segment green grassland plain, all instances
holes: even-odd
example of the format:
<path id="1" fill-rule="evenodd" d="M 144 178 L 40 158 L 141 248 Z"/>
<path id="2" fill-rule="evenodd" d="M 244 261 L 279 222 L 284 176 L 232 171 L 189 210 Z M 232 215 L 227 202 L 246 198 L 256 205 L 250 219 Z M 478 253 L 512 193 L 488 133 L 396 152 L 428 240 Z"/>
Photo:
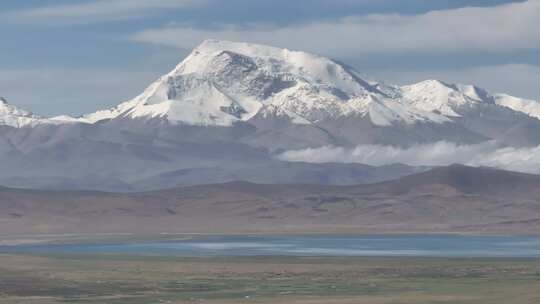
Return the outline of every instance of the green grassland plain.
<path id="1" fill-rule="evenodd" d="M 540 303 L 540 259 L 453 259 L 431 258 L 372 258 L 350 257 L 203 257 L 199 258 L 126 256 L 114 255 L 40 255 L 0 254 L 0 303 L 43 304 L 72 303 L 102 304 L 191 303 L 277 303 L 310 304 L 336 303 L 341 304 L 365 303 L 382 304 L 412 303 L 416 304 L 429 303 L 468 304 L 503 303 L 507 304 Z"/>

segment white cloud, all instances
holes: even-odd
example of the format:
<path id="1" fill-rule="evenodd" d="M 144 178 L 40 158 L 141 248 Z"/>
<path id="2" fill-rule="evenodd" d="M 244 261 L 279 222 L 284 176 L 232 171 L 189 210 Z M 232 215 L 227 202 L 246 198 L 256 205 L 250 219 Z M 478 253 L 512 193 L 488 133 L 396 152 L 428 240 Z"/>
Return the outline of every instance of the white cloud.
<path id="1" fill-rule="evenodd" d="M 420 15 L 407 16 L 394 14 L 381 15 L 353 16 L 330 22 L 320 22 L 284 27 L 273 27 L 257 24 L 246 27 L 236 27 L 232 25 L 225 25 L 215 30 L 209 30 L 194 28 L 185 25 L 146 30 L 135 34 L 130 38 L 134 41 L 190 49 L 206 38 L 262 43 L 315 52 L 335 56 L 346 56 L 377 53 L 424 52 L 485 51 L 502 52 L 540 48 L 540 29 L 537 18 L 540 11 L 540 1 L 533 0 L 521 3 L 515 3 L 492 7 L 471 8 L 471 7 L 447 10 L 433 11 Z"/>
<path id="2" fill-rule="evenodd" d="M 17 11 L 9 12 L 5 15 L 13 18 L 37 21 L 45 19 L 51 20 L 57 22 L 69 22 L 80 23 L 96 21 L 111 21 L 129 19 L 142 17 L 152 11 L 193 6 L 204 4 L 208 0 L 94 0 L 81 3 L 40 7 Z"/>
<path id="3" fill-rule="evenodd" d="M 486 166 L 531 173 L 540 173 L 540 146 L 528 148 L 503 147 L 493 142 L 489 142 L 473 145 L 462 145 L 446 142 L 436 142 L 438 143 L 422 144 L 406 148 L 376 145 L 362 145 L 355 148 L 349 148 L 327 146 L 318 148 L 286 151 L 279 156 L 280 159 L 290 161 L 298 161 L 318 163 L 334 162 L 355 163 L 361 163 L 371 165 L 381 165 L 399 163 L 414 165 L 424 165 L 433 166 L 448 165 L 456 163 L 475 166 Z"/>

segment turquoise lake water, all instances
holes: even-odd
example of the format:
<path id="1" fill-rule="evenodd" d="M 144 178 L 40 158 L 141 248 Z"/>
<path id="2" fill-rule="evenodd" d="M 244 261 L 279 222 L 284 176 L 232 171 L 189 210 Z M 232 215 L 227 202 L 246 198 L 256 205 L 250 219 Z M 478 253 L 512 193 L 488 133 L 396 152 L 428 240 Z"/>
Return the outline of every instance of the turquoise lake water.
<path id="1" fill-rule="evenodd" d="M 203 236 L 190 239 L 153 242 L 149 241 L 128 243 L 56 244 L 0 246 L 0 252 L 7 253 L 19 252 L 26 253 L 98 254 L 158 255 L 171 256 L 384 256 L 393 257 L 397 256 L 410 257 L 540 257 L 540 236 L 482 236 L 460 235 L 305 235 L 274 235 L 270 236 L 236 235 L 234 236 Z"/>

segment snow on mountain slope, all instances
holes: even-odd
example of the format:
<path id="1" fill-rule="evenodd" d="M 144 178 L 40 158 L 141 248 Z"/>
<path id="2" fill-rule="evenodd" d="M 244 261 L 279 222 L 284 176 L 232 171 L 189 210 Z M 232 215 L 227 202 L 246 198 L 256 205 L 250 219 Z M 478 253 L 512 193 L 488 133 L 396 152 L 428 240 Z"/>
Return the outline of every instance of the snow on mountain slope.
<path id="1" fill-rule="evenodd" d="M 495 94 L 494 97 L 495 103 L 498 105 L 509 108 L 515 111 L 524 113 L 530 116 L 535 118 L 540 119 L 540 102 L 532 100 L 523 99 L 505 94 Z"/>
<path id="2" fill-rule="evenodd" d="M 271 104 L 261 108 L 257 114 L 264 119 L 271 118 L 285 118 L 295 124 L 302 125 L 309 125 L 313 123 L 298 114 L 289 111 L 281 107 L 276 106 Z"/>
<path id="3" fill-rule="evenodd" d="M 66 115 L 63 115 L 51 118 L 45 118 L 35 115 L 31 112 L 17 108 L 16 106 L 9 104 L 5 98 L 0 97 L 0 126 L 7 126 L 15 128 L 31 127 L 35 127 L 41 125 L 58 125 L 72 123 L 76 123 L 80 120 Z"/>
<path id="4" fill-rule="evenodd" d="M 9 104 L 5 98 L 0 97 L 0 125 L 4 125 L 17 128 L 34 125 L 44 121 L 30 112 L 23 110 L 19 109 L 14 106 Z"/>
<path id="5" fill-rule="evenodd" d="M 501 94 L 491 94 L 475 86 L 451 84 L 430 80 L 402 87 L 394 85 L 364 80 L 360 74 L 345 65 L 317 55 L 252 44 L 208 40 L 203 43 L 170 72 L 156 80 L 138 96 L 117 106 L 78 117 L 63 115 L 51 118 L 40 118 L 0 100 L 0 178 L 7 181 L 16 178 L 52 177 L 62 180 L 83 180 L 90 175 L 128 181 L 145 178 L 165 171 L 178 170 L 194 171 L 180 180 L 192 181 L 205 172 L 204 168 L 215 168 L 211 172 L 231 172 L 271 162 L 268 168 L 274 166 L 275 156 L 287 151 L 331 146 L 346 151 L 367 145 L 388 146 L 393 150 L 441 142 L 465 146 L 492 141 L 508 149 L 540 146 L 540 103 Z M 307 176 L 326 176 L 305 169 L 286 172 L 299 178 Z"/>
<path id="6" fill-rule="evenodd" d="M 316 109 L 329 108 L 328 103 L 347 100 L 352 96 L 362 96 L 369 93 L 369 87 L 358 80 L 341 66 L 326 58 L 305 53 L 252 44 L 207 40 L 198 47 L 170 73 L 162 77 L 148 88 L 144 93 L 135 99 L 135 106 L 121 115 L 129 117 L 143 117 L 151 115 L 166 117 L 170 121 L 190 124 L 211 125 L 229 125 L 238 120 L 247 120 L 255 115 L 263 105 L 272 104 L 301 117 L 317 119 Z M 296 110 L 282 103 L 284 99 L 294 99 Z"/>
<path id="7" fill-rule="evenodd" d="M 399 122 L 407 124 L 413 124 L 419 122 L 429 122 L 440 123 L 451 122 L 451 120 L 444 116 L 426 111 L 422 109 L 411 107 L 399 101 L 391 99 L 381 99 L 379 100 L 371 96 L 366 100 L 359 100 L 360 106 L 357 108 L 367 108 L 367 112 L 371 120 L 375 125 L 382 126 L 390 126 L 395 122 Z M 352 102 L 353 106 L 356 102 Z"/>
<path id="8" fill-rule="evenodd" d="M 126 118 L 150 118 L 157 117 L 166 118 L 169 122 L 192 125 L 210 125 L 229 126 L 238 121 L 246 121 L 255 116 L 261 108 L 272 105 L 267 109 L 279 108 L 280 113 L 290 117 L 293 123 L 303 124 L 329 119 L 338 119 L 345 115 L 369 116 L 374 124 L 384 126 L 396 123 L 414 123 L 420 121 L 428 121 L 439 123 L 449 121 L 444 116 L 419 108 L 413 108 L 394 100 L 388 99 L 388 95 L 378 89 L 376 83 L 369 83 L 361 79 L 356 72 L 330 59 L 308 53 L 253 44 L 211 40 L 206 40 L 199 46 L 173 70 L 149 86 L 141 95 L 110 110 L 96 112 L 82 117 L 79 121 L 92 123 L 103 119 Z"/>
<path id="9" fill-rule="evenodd" d="M 115 107 L 94 112 L 77 117 L 75 117 L 68 115 L 60 115 L 49 119 L 58 123 L 78 123 L 93 124 L 99 122 L 106 121 L 115 118 L 119 116 L 123 113 L 134 107 L 139 101 L 136 97 L 135 99 L 127 102 L 122 103 Z"/>
<path id="10" fill-rule="evenodd" d="M 492 98 L 483 90 L 474 86 L 468 85 L 459 85 L 447 84 L 443 82 L 435 80 L 427 80 L 415 84 L 404 86 L 400 88 L 402 98 L 412 106 L 417 109 L 440 114 L 449 117 L 460 117 L 459 110 L 465 107 L 473 107 L 480 103 L 487 103 L 492 102 Z"/>
<path id="11" fill-rule="evenodd" d="M 48 119 L 42 119 L 25 112 L 5 108 L 2 120 L 5 124 L 20 126 L 36 123 L 85 123 L 90 124 L 118 119 L 133 119 L 142 120 L 159 118 L 172 124 L 181 124 L 197 126 L 230 126 L 239 121 L 249 121 L 259 113 L 257 119 L 287 119 L 290 123 L 306 125 L 349 118 L 367 119 L 373 126 L 386 127 L 424 123 L 453 123 L 469 109 L 473 109 L 480 104 L 508 108 L 540 119 L 540 104 L 506 95 L 491 95 L 484 90 L 474 86 L 449 84 L 435 80 L 429 80 L 401 87 L 363 80 L 358 72 L 331 59 L 307 53 L 254 44 L 212 40 L 206 40 L 170 72 L 154 82 L 140 95 L 113 108 L 99 111 L 76 118 L 63 115 Z"/>
<path id="12" fill-rule="evenodd" d="M 369 84 L 361 80 L 343 67 L 330 59 L 320 56 L 299 51 L 293 51 L 262 45 L 212 40 L 206 40 L 189 55 L 172 73 L 177 74 L 201 73 L 218 78 L 224 77 L 223 72 L 240 80 L 266 80 L 289 82 L 296 81 L 313 84 L 319 84 L 321 88 L 336 89 L 350 96 L 365 95 L 370 89 Z M 264 87 L 244 88 L 240 87 L 236 89 L 254 90 L 257 94 L 267 95 L 272 92 L 273 87 Z M 255 69 L 257 73 L 250 73 Z"/>
<path id="13" fill-rule="evenodd" d="M 472 85 L 450 84 L 435 80 L 429 80 L 402 87 L 398 89 L 401 93 L 399 97 L 403 99 L 415 108 L 431 112 L 440 113 L 448 117 L 460 117 L 459 111 L 467 107 L 472 108 L 480 104 L 485 105 L 499 106 L 540 119 L 540 102 L 532 100 L 523 99 L 505 94 L 491 94 L 485 90 Z"/>

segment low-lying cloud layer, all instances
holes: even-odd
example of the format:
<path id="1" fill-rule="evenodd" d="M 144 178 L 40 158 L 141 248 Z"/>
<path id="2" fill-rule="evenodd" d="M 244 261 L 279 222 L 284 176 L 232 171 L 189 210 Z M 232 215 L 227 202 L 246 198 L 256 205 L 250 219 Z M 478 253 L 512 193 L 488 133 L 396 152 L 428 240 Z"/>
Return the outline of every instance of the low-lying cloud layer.
<path id="1" fill-rule="evenodd" d="M 363 145 L 352 148 L 348 148 L 328 146 L 308 149 L 287 151 L 278 156 L 281 160 L 320 163 L 332 162 L 355 163 L 361 163 L 371 165 L 382 165 L 400 163 L 411 165 L 418 165 L 439 166 L 457 163 L 474 166 L 487 166 L 516 171 L 531 173 L 540 173 L 540 146 L 525 148 L 503 147 L 494 142 L 489 142 L 472 145 L 461 145 L 442 141 L 436 143 L 422 144 L 406 148 L 401 148 L 392 146 L 370 145 Z"/>

